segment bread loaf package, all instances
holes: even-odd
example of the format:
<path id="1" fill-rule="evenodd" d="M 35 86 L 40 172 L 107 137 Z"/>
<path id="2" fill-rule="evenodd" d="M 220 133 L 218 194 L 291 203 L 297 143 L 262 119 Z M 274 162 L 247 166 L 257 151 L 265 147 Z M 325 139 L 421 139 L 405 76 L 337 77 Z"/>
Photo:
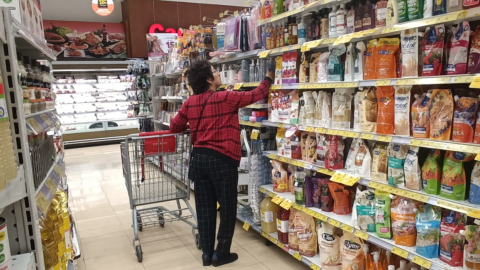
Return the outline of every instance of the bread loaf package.
<path id="1" fill-rule="evenodd" d="M 374 146 L 374 148 L 372 152 L 372 160 L 371 179 L 373 180 L 387 182 L 388 157 L 387 152 L 387 145 L 384 143 L 380 142 L 376 142 Z"/>

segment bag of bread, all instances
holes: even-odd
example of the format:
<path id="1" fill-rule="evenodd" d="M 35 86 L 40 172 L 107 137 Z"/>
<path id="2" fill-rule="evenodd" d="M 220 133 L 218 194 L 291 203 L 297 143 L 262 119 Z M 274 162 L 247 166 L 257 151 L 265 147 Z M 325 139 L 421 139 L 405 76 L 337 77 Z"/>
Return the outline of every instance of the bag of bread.
<path id="1" fill-rule="evenodd" d="M 320 253 L 320 257 L 321 269 L 328 270 L 342 270 L 342 264 L 340 251 L 341 235 L 342 231 L 338 228 L 323 221 L 322 226 L 318 231 L 318 237 Z"/>
<path id="2" fill-rule="evenodd" d="M 410 146 L 408 153 L 406 157 L 404 165 L 405 181 L 405 185 L 408 189 L 417 190 L 421 190 L 422 188 L 421 170 L 418 159 L 419 146 Z"/>
<path id="3" fill-rule="evenodd" d="M 372 162 L 371 177 L 372 180 L 387 182 L 388 157 L 387 152 L 387 145 L 384 143 L 380 142 L 376 142 L 374 146 Z"/>
<path id="4" fill-rule="evenodd" d="M 428 94 L 424 93 L 422 95 L 414 94 L 414 101 L 412 105 L 412 134 L 414 138 L 429 138 L 430 134 L 430 120 L 429 105 L 430 99 Z"/>
<path id="5" fill-rule="evenodd" d="M 418 35 L 417 28 L 413 28 L 411 29 L 406 29 L 401 32 L 402 60 L 402 77 L 418 77 L 418 42 Z"/>
<path id="6" fill-rule="evenodd" d="M 354 172 L 355 157 L 357 144 L 358 138 L 353 138 L 351 145 L 350 143 L 350 148 L 348 152 L 346 161 L 345 162 L 345 170 L 349 173 L 353 174 Z"/>
<path id="7" fill-rule="evenodd" d="M 377 43 L 377 39 L 373 39 L 368 42 L 367 47 L 365 54 L 365 63 L 364 67 L 363 80 L 369 80 L 376 79 L 376 68 L 377 62 L 375 50 L 376 50 Z"/>
<path id="8" fill-rule="evenodd" d="M 288 244 L 290 249 L 297 251 L 299 250 L 299 240 L 296 231 L 296 225 L 297 215 L 302 211 L 298 211 L 291 207 L 290 212 L 289 220 L 288 239 Z"/>
<path id="9" fill-rule="evenodd" d="M 361 113 L 361 106 L 362 92 L 359 91 L 355 93 L 353 106 L 354 108 L 353 131 L 361 131 L 361 122 L 362 118 Z"/>
<path id="10" fill-rule="evenodd" d="M 298 211 L 299 218 L 296 223 L 296 229 L 297 237 L 299 241 L 299 254 L 303 256 L 311 257 L 315 256 L 318 252 L 317 238 L 315 222 L 312 216 L 307 214 L 302 211 Z"/>
<path id="11" fill-rule="evenodd" d="M 272 173 L 273 191 L 283 193 L 281 192 L 286 192 L 288 187 L 288 175 L 287 171 L 282 167 L 283 163 L 280 162 L 275 160 L 272 160 L 271 162 L 273 169 L 272 168 Z"/>
<path id="12" fill-rule="evenodd" d="M 371 158 L 370 151 L 368 145 L 361 139 L 359 139 L 355 148 L 354 169 L 354 174 L 360 176 L 368 178 L 370 178 Z"/>
<path id="13" fill-rule="evenodd" d="M 361 118 L 361 131 L 366 132 L 376 132 L 377 126 L 377 113 L 378 108 L 377 104 L 376 87 L 368 87 L 361 92 L 361 114 L 360 112 Z"/>
<path id="14" fill-rule="evenodd" d="M 393 86 L 378 86 L 376 92 L 378 104 L 377 123 L 377 134 L 394 134 L 394 126 L 395 104 L 395 100 L 394 98 L 395 94 L 395 90 Z"/>
<path id="15" fill-rule="evenodd" d="M 277 131 L 276 135 L 277 153 L 279 155 L 285 155 L 285 135 L 286 129 L 284 128 L 278 128 Z"/>
<path id="16" fill-rule="evenodd" d="M 325 168 L 331 170 L 336 170 L 344 168 L 344 151 L 345 145 L 343 140 L 341 136 L 331 135 L 325 135 L 325 144 L 326 148 L 325 155 L 326 156 L 325 163 Z"/>
<path id="17" fill-rule="evenodd" d="M 410 93 L 412 86 L 395 86 L 395 114 L 394 112 L 395 120 L 394 118 L 395 124 L 395 135 L 403 135 L 410 136 Z"/>
<path id="18" fill-rule="evenodd" d="M 442 176 L 442 172 L 440 164 L 441 153 L 439 149 L 430 149 L 429 153 L 422 167 L 422 175 L 423 187 L 424 191 L 428 194 L 438 195 L 440 191 L 440 185 Z"/>
<path id="19" fill-rule="evenodd" d="M 341 250 L 342 270 L 364 270 L 364 262 L 363 243 L 361 239 L 352 233 L 345 231 L 343 236 L 341 239 Z"/>
<path id="20" fill-rule="evenodd" d="M 315 164 L 321 166 L 319 167 L 325 168 L 325 135 L 318 133 L 316 133 L 317 143 L 316 153 L 315 160 Z"/>
<path id="21" fill-rule="evenodd" d="M 477 110 L 479 106 L 479 99 L 476 97 L 460 97 L 456 94 L 454 98 L 455 102 L 453 125 L 452 141 L 456 142 L 471 143 L 473 141 Z"/>
<path id="22" fill-rule="evenodd" d="M 332 108 L 333 116 L 332 127 L 336 128 L 340 128 L 349 129 L 351 124 L 351 117 L 352 103 L 351 105 L 354 89 L 350 88 L 337 88 L 334 93 L 332 99 Z"/>
<path id="23" fill-rule="evenodd" d="M 417 207 L 414 200 L 405 197 L 399 196 L 394 196 L 391 203 L 391 207 L 392 229 L 393 236 L 396 245 L 409 246 L 407 247 L 415 246 L 416 242 L 417 230 L 416 232 L 415 212 L 417 211 Z"/>
<path id="24" fill-rule="evenodd" d="M 390 143 L 387 149 L 388 157 L 388 181 L 389 185 L 394 186 L 394 187 L 405 182 L 404 171 L 404 163 L 410 146 L 396 143 Z"/>
<path id="25" fill-rule="evenodd" d="M 316 136 L 314 132 L 302 132 L 301 137 L 302 156 L 302 160 L 303 160 L 310 163 L 314 163 L 316 158 L 317 144 L 316 140 Z"/>
<path id="26" fill-rule="evenodd" d="M 437 140 L 450 140 L 453 121 L 454 106 L 454 102 L 451 91 L 448 89 L 434 89 L 430 97 L 431 100 L 429 105 L 430 123 L 430 139 Z"/>
<path id="27" fill-rule="evenodd" d="M 322 118 L 320 124 L 321 127 L 330 128 L 332 124 L 332 112 L 331 93 L 325 92 L 324 93 L 323 99 L 322 114 Z"/>
<path id="28" fill-rule="evenodd" d="M 343 185 L 333 182 L 328 183 L 328 184 L 330 192 L 332 195 L 334 201 L 333 208 L 333 212 L 338 215 L 347 215 L 351 213 L 350 193 Z"/>
<path id="29" fill-rule="evenodd" d="M 464 167 L 463 163 L 473 160 L 475 156 L 474 154 L 468 154 L 461 152 L 447 151 L 445 155 L 443 166 L 442 174 L 442 178 L 440 192 L 440 196 L 448 199 L 461 201 L 465 200 L 466 188 L 466 176 Z"/>

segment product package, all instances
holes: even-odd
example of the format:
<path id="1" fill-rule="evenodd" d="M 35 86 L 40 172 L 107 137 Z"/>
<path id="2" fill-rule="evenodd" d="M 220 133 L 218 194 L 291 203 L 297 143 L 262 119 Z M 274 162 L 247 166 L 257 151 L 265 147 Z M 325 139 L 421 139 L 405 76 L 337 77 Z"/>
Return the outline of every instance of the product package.
<path id="1" fill-rule="evenodd" d="M 325 222 L 323 222 L 321 227 L 318 231 L 318 238 L 320 254 L 320 258 L 321 268 L 327 270 L 341 270 L 342 266 L 341 256 L 340 251 L 341 235 L 340 237 L 342 231 L 338 228 Z"/>
<path id="2" fill-rule="evenodd" d="M 394 187 L 405 182 L 404 173 L 404 163 L 410 146 L 396 143 L 390 143 L 387 150 L 388 158 L 388 181 L 389 185 L 394 186 Z"/>
<path id="3" fill-rule="evenodd" d="M 454 102 L 451 91 L 448 89 L 434 89 L 430 97 L 430 103 L 429 107 L 430 117 L 430 139 L 437 140 L 450 140 L 453 122 Z"/>
<path id="4" fill-rule="evenodd" d="M 289 164 L 287 167 L 287 192 L 289 192 L 292 194 L 294 194 L 294 183 L 295 177 L 294 172 L 296 171 L 297 167 L 293 165 Z"/>
<path id="5" fill-rule="evenodd" d="M 361 114 L 360 112 L 361 120 L 361 131 L 366 132 L 376 132 L 377 126 L 377 119 L 378 103 L 376 93 L 376 87 L 368 87 L 361 92 Z"/>
<path id="6" fill-rule="evenodd" d="M 424 0 L 423 14 L 423 18 L 429 18 L 433 16 L 433 0 Z"/>
<path id="7" fill-rule="evenodd" d="M 307 214 L 302 211 L 297 211 L 298 219 L 296 215 L 295 224 L 295 228 L 299 242 L 299 254 L 303 256 L 309 257 L 313 257 L 318 253 L 317 236 L 315 222 L 312 216 Z"/>
<path id="8" fill-rule="evenodd" d="M 314 132 L 302 132 L 301 135 L 301 144 L 302 156 L 302 160 L 310 163 L 314 163 L 316 151 L 317 149 L 316 136 Z"/>
<path id="9" fill-rule="evenodd" d="M 304 106 L 302 107 L 305 111 L 305 124 L 310 126 L 314 124 L 314 120 L 316 104 L 316 98 L 317 100 L 316 92 L 305 91 L 304 93 L 303 91 L 304 102 Z"/>
<path id="10" fill-rule="evenodd" d="M 299 122 L 299 111 L 300 107 L 299 100 L 299 96 L 296 90 L 292 90 L 288 95 L 291 102 L 290 113 L 289 118 L 290 124 L 298 124 Z"/>
<path id="11" fill-rule="evenodd" d="M 433 16 L 444 14 L 446 13 L 446 4 L 447 0 L 437 0 L 433 2 L 433 6 L 432 11 Z"/>
<path id="12" fill-rule="evenodd" d="M 286 170 L 283 167 L 281 162 L 274 160 L 271 161 L 271 162 L 273 169 L 272 168 L 272 173 L 273 191 L 282 193 L 287 191 L 288 174 Z"/>
<path id="13" fill-rule="evenodd" d="M 334 201 L 333 206 L 333 212 L 338 215 L 347 215 L 351 213 L 350 194 L 348 190 L 346 190 L 344 186 L 340 184 L 334 182 L 330 182 L 329 184 L 328 182 L 329 189 Z"/>
<path id="14" fill-rule="evenodd" d="M 320 195 L 321 193 L 319 188 L 318 181 L 319 179 L 315 177 L 307 177 L 309 176 L 305 177 L 305 206 L 308 207 L 316 207 L 318 208 L 320 204 Z"/>
<path id="15" fill-rule="evenodd" d="M 401 44 L 402 60 L 401 58 L 402 64 L 402 77 L 418 77 L 418 50 L 419 44 L 417 28 L 407 29 L 401 32 Z"/>
<path id="16" fill-rule="evenodd" d="M 290 210 L 285 210 L 284 208 L 280 207 L 279 208 L 277 212 L 277 220 L 276 218 L 277 229 L 278 241 L 284 244 L 288 244 L 288 240 L 289 222 Z"/>
<path id="17" fill-rule="evenodd" d="M 443 24 L 439 24 L 441 25 L 431 26 L 426 28 L 422 41 L 422 53 L 423 61 L 422 76 L 438 76 L 442 74 L 442 68 L 443 54 L 445 42 L 445 28 Z"/>
<path id="18" fill-rule="evenodd" d="M 362 119 L 361 112 L 361 108 L 362 92 L 358 91 L 355 93 L 353 106 L 354 110 L 353 127 L 354 132 L 355 131 L 361 131 L 361 117 Z"/>
<path id="19" fill-rule="evenodd" d="M 317 144 L 316 155 L 315 164 L 320 166 L 321 167 L 325 168 L 325 153 L 326 149 L 325 135 L 318 133 L 316 133 Z"/>
<path id="20" fill-rule="evenodd" d="M 395 54 L 399 50 L 400 42 L 399 38 L 380 38 L 377 43 L 376 48 L 373 52 L 376 52 L 376 56 L 374 57 L 376 62 L 376 79 L 380 79 L 397 78 L 397 63 Z"/>
<path id="21" fill-rule="evenodd" d="M 308 63 L 306 59 L 305 52 L 302 52 L 300 63 L 299 72 L 299 83 L 304 83 L 308 82 L 307 71 Z"/>
<path id="22" fill-rule="evenodd" d="M 349 129 L 351 125 L 352 105 L 351 103 L 353 96 L 354 89 L 350 88 L 337 88 L 334 93 L 332 99 L 332 110 L 333 116 L 332 127 L 336 128 L 340 128 Z"/>
<path id="23" fill-rule="evenodd" d="M 321 127 L 330 128 L 332 124 L 332 106 L 331 99 L 332 101 L 331 93 L 325 92 L 324 93 L 323 100 L 322 113 L 322 117 L 320 123 L 320 125 Z"/>
<path id="24" fill-rule="evenodd" d="M 452 26 L 452 34 L 446 43 L 446 49 L 448 57 L 444 67 L 444 74 L 448 75 L 465 74 L 467 70 L 468 55 L 470 32 L 470 26 L 469 22 L 462 22 L 456 26 Z"/>
<path id="25" fill-rule="evenodd" d="M 387 12 L 387 1 L 379 1 L 376 3 L 375 12 L 375 28 L 384 27 L 386 26 Z"/>
<path id="26" fill-rule="evenodd" d="M 440 239 L 440 254 L 439 259 L 453 267 L 463 267 L 463 255 L 465 236 L 460 233 L 461 230 L 465 230 L 466 215 L 452 210 L 446 210 L 446 209 L 442 211 L 442 215 L 440 229 L 441 238 Z"/>
<path id="27" fill-rule="evenodd" d="M 354 174 L 360 176 L 368 178 L 370 178 L 371 164 L 371 156 L 369 148 L 367 144 L 361 139 L 359 139 L 356 144 L 355 149 L 354 170 Z"/>
<path id="28" fill-rule="evenodd" d="M 284 128 L 278 128 L 277 131 L 276 136 L 277 154 L 280 155 L 285 155 L 285 135 L 286 129 Z"/>
<path id="29" fill-rule="evenodd" d="M 423 19 L 424 1 L 408 0 L 407 0 L 408 11 L 408 20 L 410 21 L 420 19 Z"/>
<path id="30" fill-rule="evenodd" d="M 480 204 L 480 162 L 476 160 L 474 167 L 472 171 L 470 185 L 469 196 L 468 201 L 473 204 Z"/>
<path id="31" fill-rule="evenodd" d="M 353 43 L 351 43 L 347 46 L 346 50 L 346 54 L 345 67 L 344 81 L 354 81 L 354 52 Z"/>
<path id="32" fill-rule="evenodd" d="M 275 71 L 275 80 L 274 84 L 279 85 L 283 84 L 282 83 L 282 56 L 279 56 L 275 58 L 275 64 L 276 62 Z"/>
<path id="33" fill-rule="evenodd" d="M 352 219 L 352 223 L 356 225 L 356 228 L 358 228 L 365 232 L 376 232 L 375 223 L 375 190 L 371 189 L 367 189 L 363 191 L 357 188 L 356 196 L 353 210 L 356 214 L 356 221 Z M 355 215 L 352 215 L 352 218 L 355 218 Z"/>
<path id="34" fill-rule="evenodd" d="M 320 197 L 320 204 L 319 208 L 323 211 L 328 212 L 332 212 L 334 203 L 333 198 L 330 192 L 330 190 L 328 184 L 331 181 L 327 178 L 320 178 L 318 181 L 318 186 L 319 184 L 321 194 Z"/>
<path id="35" fill-rule="evenodd" d="M 301 216 L 296 214 L 302 212 L 303 211 L 296 211 L 293 207 L 291 208 L 290 209 L 289 223 L 288 238 L 288 244 L 290 249 L 297 251 L 299 250 L 299 240 L 296 231 L 296 220 L 300 218 L 300 217 Z"/>
<path id="36" fill-rule="evenodd" d="M 317 67 L 321 53 L 319 52 L 320 53 L 315 53 L 310 56 L 309 75 L 309 82 L 312 83 L 319 81 L 317 77 L 318 75 Z"/>
<path id="37" fill-rule="evenodd" d="M 414 200 L 405 197 L 399 196 L 394 196 L 391 203 L 391 208 L 392 230 L 394 240 L 396 245 L 409 246 L 415 246 L 417 235 L 415 220 L 415 212 L 417 211 L 417 207 Z"/>
<path id="38" fill-rule="evenodd" d="M 375 223 L 377 236 L 381 238 L 391 239 L 392 235 L 391 230 L 391 209 L 390 211 L 391 200 L 388 192 L 382 191 L 376 188 L 375 193 Z"/>
<path id="39" fill-rule="evenodd" d="M 285 84 L 298 83 L 297 72 L 297 54 L 296 50 L 291 52 L 283 53 L 282 58 L 283 63 L 282 78 L 282 84 Z"/>
<path id="40" fill-rule="evenodd" d="M 324 52 L 326 53 L 322 53 L 319 58 L 317 68 L 317 82 L 327 82 L 328 72 L 328 70 L 327 70 L 330 54 L 330 52 Z"/>
<path id="41" fill-rule="evenodd" d="M 341 252 L 342 270 L 357 269 L 364 269 L 364 263 L 363 244 L 362 240 L 356 236 L 352 233 L 348 232 L 344 232 L 344 234 L 341 239 Z"/>
<path id="42" fill-rule="evenodd" d="M 387 176 L 388 162 L 387 147 L 386 143 L 376 142 L 374 146 L 374 148 L 372 152 L 372 160 L 371 179 L 373 180 L 386 182 L 388 181 Z"/>
<path id="43" fill-rule="evenodd" d="M 301 133 L 298 129 L 297 131 L 295 126 L 294 126 L 289 129 L 289 130 L 293 128 L 295 130 L 293 134 L 290 138 L 291 150 L 291 158 L 294 159 L 302 159 L 301 148 Z"/>
<path id="44" fill-rule="evenodd" d="M 315 107 L 313 123 L 316 126 L 320 126 L 322 122 L 322 118 L 323 102 L 325 92 L 321 91 L 319 92 L 313 92 L 316 93 Z"/>
<path id="45" fill-rule="evenodd" d="M 360 81 L 364 79 L 363 77 L 364 71 L 365 55 L 366 47 L 364 41 L 360 41 L 356 43 L 354 50 L 355 50 L 354 69 L 354 81 Z"/>
<path id="46" fill-rule="evenodd" d="M 354 167 L 356 150 L 355 148 L 357 145 L 358 138 L 353 138 L 352 142 L 349 149 L 345 163 L 345 170 L 349 173 L 353 174 L 354 172 Z"/>
<path id="47" fill-rule="evenodd" d="M 407 5 L 408 0 L 398 0 L 398 22 L 401 23 L 409 21 L 408 14 L 408 3 Z"/>
<path id="48" fill-rule="evenodd" d="M 368 80 L 377 79 L 376 76 L 376 69 L 377 65 L 376 50 L 378 40 L 377 39 L 373 39 L 368 42 L 367 47 L 365 54 L 365 60 L 363 78 L 364 80 Z"/>
<path id="49" fill-rule="evenodd" d="M 441 154 L 440 149 L 430 149 L 429 153 L 422 167 L 422 173 L 423 187 L 424 191 L 428 194 L 432 194 L 437 195 L 440 193 L 440 189 L 442 178 L 442 171 L 440 162 Z"/>
<path id="50" fill-rule="evenodd" d="M 286 91 L 279 90 L 270 91 L 269 98 L 270 99 L 269 106 L 269 120 L 273 122 L 290 123 L 290 116 L 292 105 L 292 96 Z"/>
<path id="51" fill-rule="evenodd" d="M 454 96 L 455 104 L 453 126 L 452 141 L 457 142 L 472 143 L 473 139 L 476 120 L 476 115 L 479 104 L 479 99 L 472 97 L 460 97 L 456 95 Z"/>
<path id="52" fill-rule="evenodd" d="M 393 134 L 395 125 L 394 126 L 395 104 L 395 88 L 392 86 L 378 86 L 376 92 L 378 104 L 377 121 L 377 134 Z"/>
<path id="53" fill-rule="evenodd" d="M 465 234 L 465 248 L 464 265 L 464 269 L 471 270 L 480 269 L 480 263 L 479 259 L 480 255 L 480 226 L 476 225 L 466 225 Z"/>
<path id="54" fill-rule="evenodd" d="M 345 44 L 339 44 L 341 45 L 334 46 L 330 46 L 329 51 L 330 49 L 330 55 L 329 57 L 327 69 L 328 73 L 327 77 L 327 81 L 343 81 L 343 70 L 342 55 L 345 54 L 346 50 Z"/>
<path id="55" fill-rule="evenodd" d="M 473 140 L 475 144 L 480 144 L 480 111 L 478 112 L 477 113 L 476 123 L 475 127 L 474 140 Z"/>
<path id="56" fill-rule="evenodd" d="M 412 86 L 395 86 L 395 110 L 394 114 L 395 118 L 394 117 L 395 125 L 395 135 L 403 135 L 410 136 L 410 98 L 411 94 L 410 94 Z"/>
<path id="57" fill-rule="evenodd" d="M 422 172 L 419 163 L 418 158 L 419 146 L 410 146 L 408 153 L 406 157 L 404 165 L 405 181 L 405 185 L 408 189 L 417 190 L 422 190 Z"/>
<path id="58" fill-rule="evenodd" d="M 412 105 L 412 111 L 411 115 L 412 119 L 412 136 L 415 138 L 429 138 L 430 134 L 430 122 L 429 124 L 430 119 L 429 106 L 430 99 L 427 94 L 423 93 L 422 95 L 414 94 L 414 101 Z"/>
<path id="59" fill-rule="evenodd" d="M 427 204 L 419 204 L 418 209 L 416 213 L 416 227 L 417 231 L 416 248 L 416 252 L 420 255 L 427 258 L 438 258 L 439 254 L 440 227 L 441 215 L 442 211 L 440 207 Z"/>
<path id="60" fill-rule="evenodd" d="M 469 74 L 473 74 L 480 73 L 480 26 L 477 26 L 474 32 L 473 31 L 470 37 L 471 41 L 470 42 L 470 51 L 468 57 L 468 66 L 467 71 Z"/>
<path id="61" fill-rule="evenodd" d="M 448 199 L 455 200 L 465 200 L 466 186 L 466 177 L 463 162 L 467 162 L 472 160 L 476 156 L 472 154 L 466 154 L 462 152 L 447 151 L 444 160 L 443 165 L 441 187 L 440 192 L 440 196 Z"/>
<path id="62" fill-rule="evenodd" d="M 341 136 L 331 135 L 325 135 L 325 144 L 326 148 L 325 153 L 325 168 L 331 170 L 336 170 L 344 168 L 344 151 L 345 145 L 343 140 Z"/>

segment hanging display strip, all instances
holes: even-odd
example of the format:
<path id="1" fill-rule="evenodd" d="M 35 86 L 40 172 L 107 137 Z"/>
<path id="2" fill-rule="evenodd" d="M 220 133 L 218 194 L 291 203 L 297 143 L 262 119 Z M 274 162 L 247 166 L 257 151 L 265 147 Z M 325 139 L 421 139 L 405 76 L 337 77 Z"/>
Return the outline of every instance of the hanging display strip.
<path id="1" fill-rule="evenodd" d="M 386 239 L 378 237 L 375 233 L 367 233 L 355 228 L 354 224 L 352 224 L 352 215 L 337 215 L 332 212 L 325 212 L 315 207 L 308 207 L 294 203 L 293 208 L 301 211 L 317 219 L 321 220 L 348 232 L 352 232 L 359 237 L 387 250 L 392 250 L 392 252 L 411 261 L 414 261 L 418 264 L 428 269 L 440 270 L 449 269 L 457 269 L 449 266 L 445 263 L 441 262 L 438 258 L 432 259 L 428 259 L 421 256 L 416 253 L 415 247 L 397 246 L 393 239 Z M 273 185 L 269 184 L 270 185 L 264 185 L 258 190 L 264 191 L 265 195 L 272 196 L 280 196 L 285 198 L 285 200 L 290 200 L 295 201 L 295 195 L 288 193 L 278 193 L 273 191 Z"/>
<path id="2" fill-rule="evenodd" d="M 57 119 L 55 115 L 53 110 L 48 110 L 48 111 L 41 113 L 37 113 L 33 115 L 27 115 L 26 118 L 27 127 L 30 131 L 36 135 L 53 127 Z"/>
<path id="3" fill-rule="evenodd" d="M 39 187 L 37 191 L 36 200 L 38 210 L 45 216 L 47 212 L 55 194 L 58 186 L 65 175 L 65 165 L 63 161 L 63 154 L 58 154 L 56 160 L 56 161 L 48 173 L 45 179 Z"/>
<path id="4" fill-rule="evenodd" d="M 255 127 L 261 127 L 262 125 L 261 123 L 248 121 L 240 120 L 240 125 L 245 125 Z"/>

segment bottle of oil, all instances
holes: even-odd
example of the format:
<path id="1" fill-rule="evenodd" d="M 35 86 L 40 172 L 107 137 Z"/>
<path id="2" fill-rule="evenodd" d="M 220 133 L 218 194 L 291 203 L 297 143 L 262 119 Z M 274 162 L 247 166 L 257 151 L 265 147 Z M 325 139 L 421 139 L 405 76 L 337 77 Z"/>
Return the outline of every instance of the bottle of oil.
<path id="1" fill-rule="evenodd" d="M 263 232 L 268 233 L 272 233 L 277 231 L 276 221 L 277 217 L 278 205 L 277 205 L 271 201 L 272 199 L 271 197 L 267 197 L 261 202 L 260 206 L 261 216 L 261 227 Z"/>

